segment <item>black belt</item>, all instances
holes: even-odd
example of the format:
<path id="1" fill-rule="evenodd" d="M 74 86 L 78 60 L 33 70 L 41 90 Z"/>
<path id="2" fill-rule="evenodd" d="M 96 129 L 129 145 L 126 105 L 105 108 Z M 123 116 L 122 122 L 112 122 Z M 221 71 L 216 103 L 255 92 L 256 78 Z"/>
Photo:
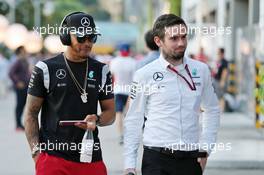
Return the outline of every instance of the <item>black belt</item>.
<path id="1" fill-rule="evenodd" d="M 164 154 L 172 156 L 176 158 L 198 158 L 207 157 L 207 152 L 199 152 L 199 150 L 189 151 L 174 150 L 172 149 L 160 147 L 156 147 L 144 146 L 144 149 L 148 149 L 151 150 Z"/>

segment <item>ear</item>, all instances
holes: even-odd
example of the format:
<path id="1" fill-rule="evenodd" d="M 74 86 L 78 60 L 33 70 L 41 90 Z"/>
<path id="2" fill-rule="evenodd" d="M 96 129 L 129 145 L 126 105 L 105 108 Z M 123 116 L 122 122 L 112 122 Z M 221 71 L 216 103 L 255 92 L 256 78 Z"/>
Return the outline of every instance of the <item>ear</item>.
<path id="1" fill-rule="evenodd" d="M 161 47 L 161 42 L 162 42 L 160 38 L 157 36 L 155 36 L 154 39 L 154 41 L 158 47 Z"/>

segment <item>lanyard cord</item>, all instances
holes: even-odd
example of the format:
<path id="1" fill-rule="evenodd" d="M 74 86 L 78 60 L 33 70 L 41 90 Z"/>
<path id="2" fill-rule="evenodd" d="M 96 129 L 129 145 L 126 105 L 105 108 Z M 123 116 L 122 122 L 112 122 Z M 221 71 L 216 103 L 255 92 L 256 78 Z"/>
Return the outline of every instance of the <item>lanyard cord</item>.
<path id="1" fill-rule="evenodd" d="M 186 63 L 185 69 L 191 80 L 192 84 L 181 74 L 175 69 L 170 65 L 168 65 L 168 68 L 172 71 L 178 75 L 182 78 L 183 78 L 183 80 L 187 83 L 191 90 L 195 91 L 196 89 L 196 87 L 191 76 L 189 69 L 187 64 Z"/>

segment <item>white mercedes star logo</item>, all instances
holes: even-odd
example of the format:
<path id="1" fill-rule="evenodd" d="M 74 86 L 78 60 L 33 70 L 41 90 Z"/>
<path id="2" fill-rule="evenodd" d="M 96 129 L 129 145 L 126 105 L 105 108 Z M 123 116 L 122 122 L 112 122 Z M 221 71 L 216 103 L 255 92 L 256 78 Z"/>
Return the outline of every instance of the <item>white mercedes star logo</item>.
<path id="1" fill-rule="evenodd" d="M 153 79 L 156 81 L 160 81 L 163 80 L 164 76 L 161 72 L 155 72 L 153 75 Z"/>
<path id="2" fill-rule="evenodd" d="M 81 20 L 81 22 L 82 26 L 87 27 L 90 25 L 90 21 L 87 17 L 83 17 Z"/>
<path id="3" fill-rule="evenodd" d="M 56 72 L 56 77 L 60 79 L 64 79 L 66 76 L 66 71 L 63 69 L 58 69 Z"/>

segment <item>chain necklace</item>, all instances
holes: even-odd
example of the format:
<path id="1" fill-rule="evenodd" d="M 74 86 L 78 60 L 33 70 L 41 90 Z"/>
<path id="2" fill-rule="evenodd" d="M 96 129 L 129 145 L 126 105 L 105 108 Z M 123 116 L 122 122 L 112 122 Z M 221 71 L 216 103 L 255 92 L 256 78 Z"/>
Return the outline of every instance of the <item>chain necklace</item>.
<path id="1" fill-rule="evenodd" d="M 68 71 L 69 72 L 72 79 L 77 89 L 81 95 L 80 96 L 81 99 L 83 103 L 87 103 L 87 97 L 88 93 L 86 92 L 87 82 L 87 78 L 86 78 L 88 71 L 88 58 L 87 60 L 86 67 L 86 71 L 84 79 L 84 83 L 83 87 L 81 86 L 75 77 L 68 63 L 65 55 L 63 53 L 65 63 Z"/>

